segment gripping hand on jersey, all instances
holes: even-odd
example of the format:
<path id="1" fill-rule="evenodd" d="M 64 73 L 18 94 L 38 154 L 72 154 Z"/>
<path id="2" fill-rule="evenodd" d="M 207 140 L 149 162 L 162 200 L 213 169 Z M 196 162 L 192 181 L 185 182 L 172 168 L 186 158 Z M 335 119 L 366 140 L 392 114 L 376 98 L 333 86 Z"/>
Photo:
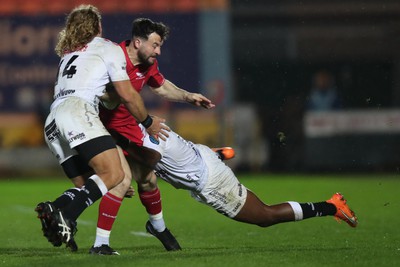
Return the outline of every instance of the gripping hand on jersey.
<path id="1" fill-rule="evenodd" d="M 150 135 L 156 138 L 157 141 L 159 137 L 160 138 L 165 141 L 169 137 L 168 133 L 170 130 L 170 128 L 166 125 L 164 124 L 166 120 L 156 116 L 151 116 L 153 120 L 152 124 L 145 130 L 150 134 L 148 135 Z"/>

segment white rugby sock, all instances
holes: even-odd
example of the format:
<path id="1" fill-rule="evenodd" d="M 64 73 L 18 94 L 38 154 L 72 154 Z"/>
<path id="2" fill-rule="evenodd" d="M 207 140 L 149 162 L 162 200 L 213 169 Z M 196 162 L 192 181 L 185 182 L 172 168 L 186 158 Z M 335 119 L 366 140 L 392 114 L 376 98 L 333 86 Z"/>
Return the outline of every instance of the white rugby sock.
<path id="1" fill-rule="evenodd" d="M 99 228 L 97 228 L 96 231 L 96 239 L 94 245 L 94 247 L 99 247 L 104 244 L 105 245 L 109 245 L 109 240 L 111 231 L 106 230 Z"/>
<path id="2" fill-rule="evenodd" d="M 159 213 L 154 215 L 150 214 L 149 215 L 149 220 L 151 224 L 152 224 L 156 231 L 161 232 L 163 232 L 165 229 L 166 228 L 165 223 L 163 217 L 162 211 Z"/>
<path id="3" fill-rule="evenodd" d="M 298 202 L 288 201 L 287 203 L 290 205 L 293 210 L 295 217 L 295 221 L 298 221 L 303 220 L 303 211 L 299 203 Z"/>

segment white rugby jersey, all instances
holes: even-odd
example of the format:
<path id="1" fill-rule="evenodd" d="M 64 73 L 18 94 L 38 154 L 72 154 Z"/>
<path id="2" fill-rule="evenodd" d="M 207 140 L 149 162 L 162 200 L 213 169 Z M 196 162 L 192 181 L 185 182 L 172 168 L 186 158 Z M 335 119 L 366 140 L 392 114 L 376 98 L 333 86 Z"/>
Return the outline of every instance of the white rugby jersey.
<path id="1" fill-rule="evenodd" d="M 111 81 L 116 81 L 129 80 L 126 70 L 126 60 L 123 52 L 120 46 L 106 39 L 100 37 L 96 37 L 80 50 L 65 54 L 60 60 L 54 94 L 54 101 L 50 109 L 52 109 L 69 97 L 79 97 L 84 99 L 97 108 L 99 101 L 99 97 L 103 95 L 105 91 L 105 85 Z"/>
<path id="2" fill-rule="evenodd" d="M 200 192 L 206 183 L 208 178 L 208 168 L 199 151 L 196 145 L 191 142 L 184 139 L 174 132 L 168 132 L 169 136 L 166 141 L 160 139 L 159 143 L 147 134 L 144 141 L 144 145 L 156 150 L 163 156 L 155 168 L 157 176 L 171 184 L 176 188 L 186 189 L 193 191 Z M 154 144 L 147 146 L 149 140 Z"/>

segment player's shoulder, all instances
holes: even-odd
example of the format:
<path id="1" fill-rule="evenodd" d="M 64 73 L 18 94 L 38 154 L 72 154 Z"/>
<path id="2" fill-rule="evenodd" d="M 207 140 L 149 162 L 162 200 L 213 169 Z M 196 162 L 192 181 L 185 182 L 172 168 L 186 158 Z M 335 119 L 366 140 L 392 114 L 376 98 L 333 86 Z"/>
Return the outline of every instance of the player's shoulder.
<path id="1" fill-rule="evenodd" d="M 100 37 L 96 37 L 95 44 L 95 49 L 103 56 L 101 57 L 114 56 L 123 56 L 123 52 L 120 46 L 116 43 L 112 41 L 105 38 Z"/>
<path id="2" fill-rule="evenodd" d="M 96 37 L 94 41 L 94 45 L 97 49 L 106 51 L 111 50 L 121 51 L 121 47 L 116 43 L 108 39 L 100 37 Z"/>
<path id="3" fill-rule="evenodd" d="M 94 39 L 98 44 L 106 46 L 114 46 L 118 47 L 119 45 L 119 44 L 112 41 L 106 38 L 100 37 L 95 37 L 95 39 Z"/>

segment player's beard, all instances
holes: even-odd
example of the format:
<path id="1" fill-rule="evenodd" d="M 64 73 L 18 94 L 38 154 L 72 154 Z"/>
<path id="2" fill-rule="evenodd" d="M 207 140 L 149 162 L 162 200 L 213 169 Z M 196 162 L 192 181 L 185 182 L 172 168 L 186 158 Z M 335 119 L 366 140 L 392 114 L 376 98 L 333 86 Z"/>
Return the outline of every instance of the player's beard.
<path id="1" fill-rule="evenodd" d="M 154 64 L 154 60 L 152 63 L 150 60 L 151 56 L 147 56 L 142 52 L 139 50 L 138 53 L 138 58 L 141 64 L 145 65 L 146 66 L 150 66 Z"/>

